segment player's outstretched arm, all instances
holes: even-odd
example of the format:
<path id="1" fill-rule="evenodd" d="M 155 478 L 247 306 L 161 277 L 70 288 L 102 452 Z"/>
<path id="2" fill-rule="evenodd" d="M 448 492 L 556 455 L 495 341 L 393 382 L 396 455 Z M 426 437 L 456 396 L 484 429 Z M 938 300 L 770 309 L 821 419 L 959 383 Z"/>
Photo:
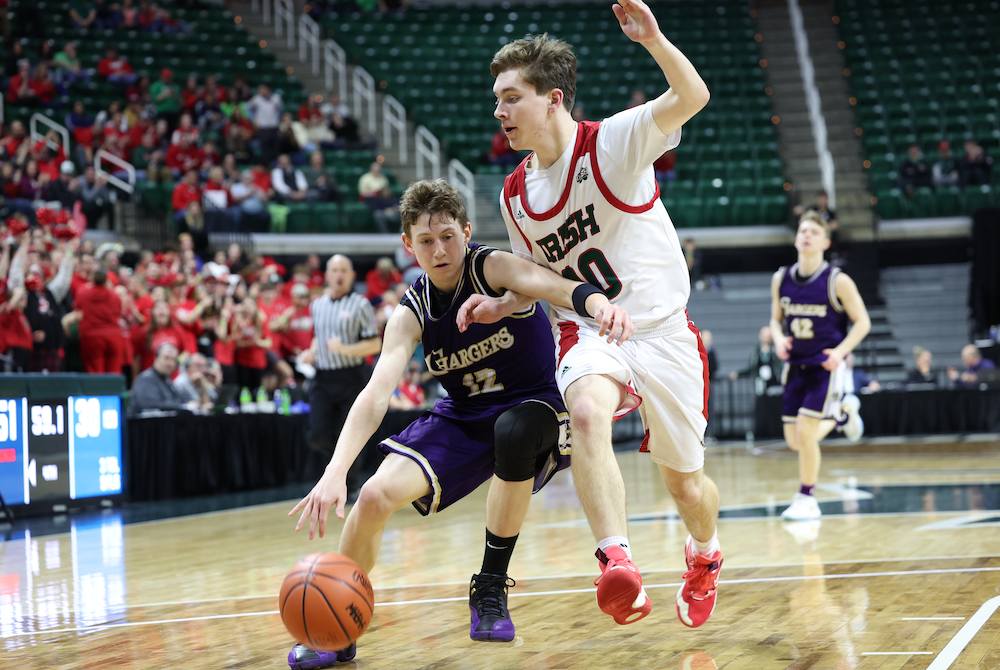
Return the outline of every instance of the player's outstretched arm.
<path id="1" fill-rule="evenodd" d="M 790 335 L 786 337 L 783 331 L 782 321 L 784 317 L 780 302 L 780 287 L 783 276 L 783 270 L 780 270 L 773 275 L 771 285 L 772 300 L 770 324 L 769 324 L 776 353 L 781 360 L 787 361 L 789 357 L 793 339 Z"/>
<path id="2" fill-rule="evenodd" d="M 495 251 L 485 258 L 484 273 L 487 283 L 496 290 L 511 291 L 518 295 L 533 299 L 541 299 L 556 305 L 574 308 L 574 292 L 584 283 L 569 280 L 551 270 L 503 251 Z M 599 335 L 608 335 L 608 342 L 617 341 L 619 345 L 628 339 L 635 331 L 630 317 L 624 309 L 611 304 L 603 293 L 596 292 L 587 296 L 585 304 L 586 310 L 601 326 Z M 497 320 L 485 321 L 484 314 L 494 317 L 499 311 L 484 308 L 492 303 L 500 303 L 507 298 L 490 298 L 483 296 L 471 296 L 459 310 L 458 323 L 460 330 L 464 331 L 470 322 L 493 322 Z"/>
<path id="3" fill-rule="evenodd" d="M 337 442 L 334 454 L 323 475 L 312 491 L 288 513 L 292 516 L 301 511 L 301 516 L 294 530 L 299 531 L 309 518 L 309 538 L 313 539 L 318 528 L 320 537 L 324 537 L 329 510 L 334 507 L 338 518 L 343 519 L 347 497 L 346 478 L 348 470 L 385 417 L 389 400 L 421 338 L 419 321 L 410 309 L 403 307 L 394 311 L 386 326 L 382 351 L 369 382 L 354 402 Z"/>
<path id="4" fill-rule="evenodd" d="M 613 9 L 623 32 L 629 39 L 642 45 L 646 48 L 662 70 L 669 86 L 668 90 L 652 102 L 653 119 L 662 132 L 668 136 L 680 127 L 706 106 L 710 98 L 709 90 L 692 63 L 663 35 L 649 7 L 641 0 L 619 0 Z"/>
<path id="5" fill-rule="evenodd" d="M 823 364 L 824 368 L 831 371 L 835 370 L 843 359 L 870 333 L 871 323 L 866 307 L 854 281 L 848 276 L 842 272 L 837 274 L 835 282 L 835 290 L 838 298 L 852 322 L 852 326 L 846 337 L 837 347 L 822 351 L 827 354 L 827 359 Z"/>

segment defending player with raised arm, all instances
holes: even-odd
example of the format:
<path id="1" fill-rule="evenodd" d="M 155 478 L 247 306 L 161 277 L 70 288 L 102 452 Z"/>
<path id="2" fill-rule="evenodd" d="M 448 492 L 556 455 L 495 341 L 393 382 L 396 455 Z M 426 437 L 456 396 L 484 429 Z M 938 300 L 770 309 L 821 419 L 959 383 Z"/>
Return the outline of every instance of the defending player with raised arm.
<path id="1" fill-rule="evenodd" d="M 368 572 L 374 567 L 386 522 L 393 512 L 410 503 L 423 515 L 441 511 L 492 478 L 487 500 L 486 547 L 481 572 L 473 576 L 470 591 L 471 637 L 476 640 L 513 640 L 515 630 L 506 606 L 509 561 L 533 491 L 539 490 L 557 470 L 569 466 L 568 415 L 555 383 L 555 355 L 548 320 L 535 304 L 492 325 L 475 325 L 459 333 L 455 314 L 468 297 L 481 292 L 505 301 L 518 299 L 512 292 L 578 310 L 582 320 L 593 314 L 594 329 L 621 345 L 634 333 L 629 315 L 589 284 L 574 282 L 506 252 L 469 243 L 471 230 L 460 194 L 443 180 L 417 182 L 404 193 L 400 207 L 405 248 L 414 254 L 425 274 L 410 287 L 385 328 L 382 352 L 369 382 L 353 404 L 329 466 L 315 487 L 289 514 L 302 513 L 295 530 L 308 523 L 310 540 L 317 530 L 322 538 L 331 508 L 342 520 L 347 496 L 346 473 L 385 415 L 389 399 L 419 343 L 423 343 L 427 367 L 449 393 L 400 434 L 382 441 L 378 448 L 387 455 L 375 474 L 365 483 L 347 519 L 340 540 L 339 552 L 354 559 Z M 291 668 L 315 668 L 354 658 L 355 648 L 336 654 L 316 652 L 298 644 L 288 657 Z"/>
<path id="2" fill-rule="evenodd" d="M 837 424 L 842 424 L 845 435 L 854 440 L 860 439 L 863 430 L 856 397 L 850 402 L 843 399 L 843 381 L 847 371 L 843 360 L 868 334 L 871 324 L 865 305 L 853 280 L 824 260 L 824 251 L 830 247 L 829 226 L 816 212 L 807 212 L 800 220 L 794 243 L 798 253 L 796 265 L 780 268 L 772 278 L 772 304 L 770 325 L 776 353 L 784 361 L 782 414 L 785 438 L 790 448 L 798 452 L 801 486 L 792 503 L 781 515 L 790 520 L 819 519 L 821 512 L 814 495 L 821 459 L 819 443 Z"/>
<path id="3" fill-rule="evenodd" d="M 569 407 L 574 438 L 574 483 L 597 544 L 600 575 L 596 581 L 598 606 L 620 624 L 634 623 L 652 611 L 628 542 L 624 483 L 611 444 L 612 419 L 638 407 L 648 435 L 641 450 L 651 453 L 690 533 L 684 552 L 688 569 L 675 599 L 679 619 L 689 627 L 702 626 L 714 609 L 722 557 L 716 530 L 719 490 L 703 472 L 708 386 L 706 353 L 696 327 L 687 318 L 686 305 L 691 285 L 679 240 L 660 198 L 652 163 L 680 142 L 681 126 L 707 104 L 710 92 L 690 61 L 662 34 L 650 9 L 640 0 L 621 0 L 613 9 L 624 35 L 643 45 L 661 68 L 669 88 L 654 100 L 596 123 L 573 121 L 577 60 L 569 44 L 545 35 L 516 40 L 499 50 L 491 63 L 497 107 L 494 113 L 514 149 L 534 151 L 505 181 L 500 206 L 514 252 L 575 280 L 579 278 L 602 289 L 614 305 L 625 307 L 635 323 L 636 336 L 622 347 L 604 347 L 594 327 L 571 311 L 554 305 L 552 314 L 558 345 L 557 381 Z M 477 298 L 462 314 L 465 321 L 488 320 L 505 313 L 494 300 Z"/>

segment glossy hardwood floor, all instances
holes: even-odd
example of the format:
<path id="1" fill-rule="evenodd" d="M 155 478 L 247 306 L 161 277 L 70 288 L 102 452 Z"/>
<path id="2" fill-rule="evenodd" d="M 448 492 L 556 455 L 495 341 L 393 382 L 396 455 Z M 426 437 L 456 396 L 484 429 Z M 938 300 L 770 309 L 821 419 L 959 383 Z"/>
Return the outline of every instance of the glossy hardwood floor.
<path id="1" fill-rule="evenodd" d="M 704 627 L 688 630 L 678 621 L 673 600 L 681 579 L 686 532 L 649 458 L 636 452 L 619 453 L 629 495 L 630 538 L 654 608 L 649 618 L 621 627 L 599 611 L 594 600 L 594 542 L 577 501 L 570 473 L 562 473 L 534 499 L 512 563 L 511 611 L 519 636 L 510 644 L 475 643 L 468 638 L 468 577 L 479 568 L 483 540 L 485 488 L 437 517 L 424 518 L 408 507 L 389 521 L 379 563 L 371 575 L 378 601 L 372 626 L 360 642 L 356 661 L 342 667 L 455 669 L 558 668 L 668 668 L 672 670 L 850 668 L 1000 668 L 1000 614 L 991 616 L 1000 592 L 1000 443 L 965 442 L 918 453 L 825 453 L 820 496 L 825 515 L 822 522 L 787 524 L 777 517 L 796 489 L 797 465 L 789 453 L 765 448 L 750 452 L 744 445 L 709 448 L 707 471 L 719 485 L 724 512 L 719 526 L 725 561 L 717 610 Z M 278 618 L 276 596 L 284 575 L 302 554 L 336 550 L 340 525 L 322 542 L 294 533 L 289 502 L 124 526 L 116 513 L 74 523 L 72 533 L 5 541 L 0 546 L 0 668 L 125 668 L 220 669 L 283 668 L 292 642 Z"/>

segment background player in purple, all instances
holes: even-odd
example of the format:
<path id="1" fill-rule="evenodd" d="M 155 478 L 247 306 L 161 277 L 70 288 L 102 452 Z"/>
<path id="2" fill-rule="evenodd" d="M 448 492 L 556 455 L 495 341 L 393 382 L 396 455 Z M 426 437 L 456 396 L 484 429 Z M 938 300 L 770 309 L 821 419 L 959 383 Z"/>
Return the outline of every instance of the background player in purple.
<path id="1" fill-rule="evenodd" d="M 852 413 L 849 421 L 859 421 L 856 407 L 841 406 L 843 360 L 864 338 L 870 330 L 870 319 L 854 280 L 824 260 L 824 252 L 831 245 L 829 226 L 816 212 L 807 212 L 800 220 L 794 243 L 799 256 L 794 266 L 780 268 L 772 278 L 772 315 L 770 325 L 777 355 L 786 362 L 783 382 L 785 386 L 782 407 L 785 438 L 790 448 L 798 452 L 801 486 L 791 505 L 782 515 L 785 519 L 800 520 L 817 519 L 821 513 L 813 493 L 820 467 L 819 441 L 833 428 L 845 409 Z M 848 330 L 848 320 L 854 325 Z"/>
<path id="2" fill-rule="evenodd" d="M 346 472 L 385 416 L 388 401 L 418 344 L 422 342 L 428 368 L 449 394 L 400 434 L 379 444 L 386 457 L 376 473 L 363 487 L 342 532 L 339 550 L 369 572 L 375 565 L 385 524 L 392 513 L 411 502 L 423 515 L 439 512 L 492 477 L 487 500 L 487 539 L 482 571 L 473 577 L 470 589 L 471 637 L 477 640 L 513 640 L 514 627 L 506 607 L 508 564 L 531 497 L 557 470 L 569 466 L 568 416 L 555 382 L 555 351 L 548 319 L 533 302 L 540 298 L 593 316 L 610 342 L 622 343 L 634 332 L 630 316 L 591 285 L 567 280 L 556 273 L 502 251 L 469 243 L 471 232 L 462 198 L 453 187 L 440 180 L 418 182 L 407 189 L 400 204 L 404 244 L 425 272 L 408 290 L 386 326 L 381 354 L 370 381 L 353 404 L 332 459 L 319 483 L 289 514 L 302 513 L 296 531 L 309 519 L 309 537 L 323 536 L 330 509 L 342 520 L 347 497 Z M 479 292 L 527 307 L 492 325 L 475 324 L 461 333 L 456 324 L 457 311 L 469 296 Z M 298 644 L 289 655 L 289 666 L 301 669 L 325 667 L 354 657 L 355 647 L 336 654 L 317 652 Z"/>

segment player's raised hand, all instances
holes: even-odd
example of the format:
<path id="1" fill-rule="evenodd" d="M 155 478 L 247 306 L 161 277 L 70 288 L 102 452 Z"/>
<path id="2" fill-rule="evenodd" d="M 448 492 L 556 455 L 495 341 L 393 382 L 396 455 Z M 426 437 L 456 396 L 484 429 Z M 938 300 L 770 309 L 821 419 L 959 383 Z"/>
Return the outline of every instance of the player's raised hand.
<path id="1" fill-rule="evenodd" d="M 843 360 L 844 356 L 836 349 L 825 349 L 821 352 L 827 355 L 827 359 L 822 364 L 823 368 L 829 371 L 835 371 Z"/>
<path id="2" fill-rule="evenodd" d="M 632 41 L 643 44 L 656 40 L 660 34 L 657 22 L 648 6 L 641 0 L 618 0 L 618 4 L 613 5 L 613 10 L 619 21 L 623 33 Z"/>
<path id="3" fill-rule="evenodd" d="M 619 347 L 632 336 L 635 330 L 630 315 L 623 308 L 610 304 L 602 304 L 595 311 L 594 319 L 600 324 L 599 336 L 607 335 L 607 343 L 617 342 Z"/>
<path id="4" fill-rule="evenodd" d="M 502 298 L 496 298 L 478 294 L 472 294 L 459 309 L 456 320 L 459 331 L 464 333 L 472 323 L 490 324 L 495 323 L 512 314 L 510 302 Z"/>
<path id="5" fill-rule="evenodd" d="M 786 361 L 789 359 L 793 341 L 793 337 L 791 336 L 776 339 L 774 343 L 775 347 L 775 351 L 780 360 Z"/>
<path id="6" fill-rule="evenodd" d="M 344 509 L 347 498 L 347 492 L 346 481 L 344 477 L 332 477 L 326 472 L 309 494 L 304 498 L 289 512 L 288 516 L 293 516 L 301 510 L 302 513 L 295 528 L 296 533 L 303 527 L 307 518 L 309 519 L 309 540 L 314 539 L 318 527 L 320 538 L 324 537 L 328 516 L 331 508 L 335 508 L 338 519 L 344 519 Z"/>

